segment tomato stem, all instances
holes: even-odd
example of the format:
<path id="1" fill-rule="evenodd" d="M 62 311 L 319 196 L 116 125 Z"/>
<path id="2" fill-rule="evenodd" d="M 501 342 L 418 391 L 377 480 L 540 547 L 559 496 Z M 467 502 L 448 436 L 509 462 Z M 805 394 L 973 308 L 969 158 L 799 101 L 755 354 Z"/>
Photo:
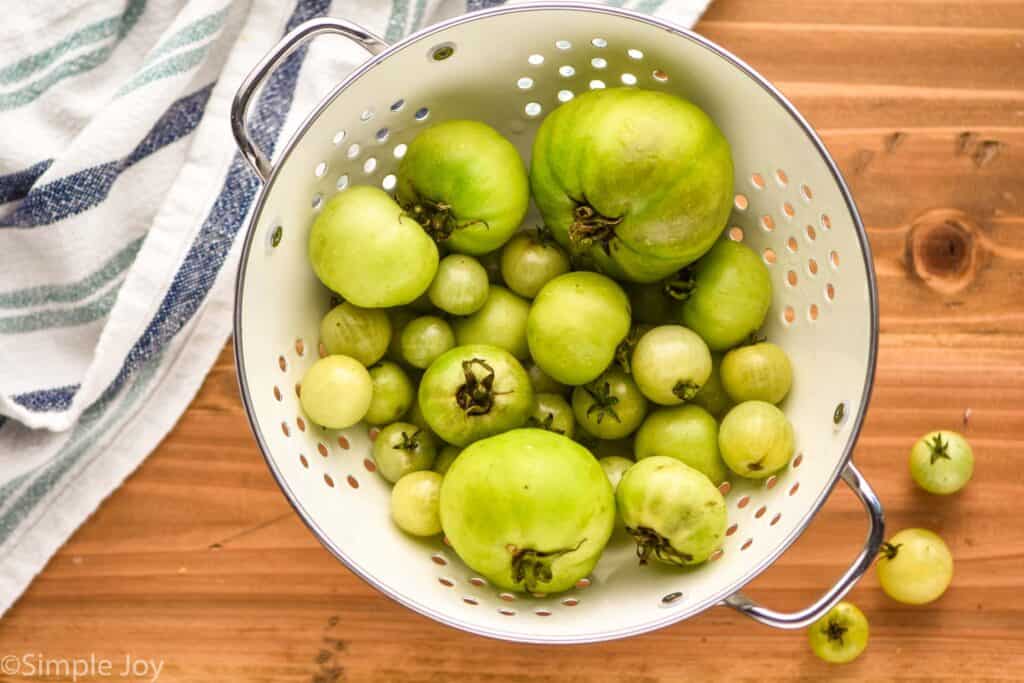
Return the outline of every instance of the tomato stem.
<path id="1" fill-rule="evenodd" d="M 489 229 L 488 222 L 479 219 L 460 222 L 455 216 L 451 205 L 441 201 L 434 201 L 421 196 L 417 199 L 406 203 L 401 206 L 413 219 L 417 221 L 428 235 L 436 242 L 440 243 L 450 238 L 455 230 L 467 227 L 476 224 L 482 224 Z"/>
<path id="2" fill-rule="evenodd" d="M 844 644 L 843 639 L 845 634 L 849 629 L 845 626 L 841 624 L 837 618 L 833 617 L 828 620 L 827 625 L 822 629 L 829 641 L 838 641 L 840 645 Z"/>
<path id="3" fill-rule="evenodd" d="M 461 362 L 465 379 L 465 383 L 458 387 L 455 397 L 458 405 L 468 416 L 483 415 L 488 413 L 493 406 L 495 396 L 510 392 L 498 392 L 494 390 L 495 371 L 487 362 L 479 358 L 475 358 Z"/>
<path id="4" fill-rule="evenodd" d="M 529 426 L 534 427 L 555 433 L 565 435 L 565 430 L 557 428 L 553 426 L 554 414 L 553 412 L 548 412 L 546 417 L 542 419 L 532 416 L 528 418 L 527 423 Z"/>
<path id="5" fill-rule="evenodd" d="M 586 411 L 588 417 L 597 412 L 596 423 L 601 424 L 605 416 L 609 415 L 617 422 L 621 422 L 621 418 L 618 415 L 614 407 L 619 402 L 619 398 L 611 394 L 610 383 L 606 381 L 605 382 L 595 381 L 583 387 L 586 392 L 590 395 L 594 402 Z"/>
<path id="6" fill-rule="evenodd" d="M 554 578 L 551 566 L 555 560 L 568 553 L 576 551 L 587 541 L 585 537 L 574 547 L 544 552 L 528 548 L 522 549 L 510 544 L 506 548 L 513 556 L 511 563 L 512 578 L 515 583 L 523 583 L 527 591 L 536 592 L 541 582 L 548 583 Z"/>
<path id="7" fill-rule="evenodd" d="M 884 541 L 880 547 L 879 554 L 885 559 L 891 560 L 895 558 L 902 544 L 894 544 Z"/>
<path id="8" fill-rule="evenodd" d="M 941 433 L 938 433 L 927 443 L 930 450 L 930 464 L 934 465 L 938 459 L 952 459 L 948 451 L 949 441 L 943 441 Z"/>
<path id="9" fill-rule="evenodd" d="M 664 293 L 669 297 L 678 301 L 685 301 L 691 297 L 696 288 L 696 281 L 689 269 L 683 269 L 673 278 L 666 280 L 663 285 Z"/>
<path id="10" fill-rule="evenodd" d="M 418 429 L 410 435 L 404 431 L 401 432 L 401 442 L 391 447 L 396 450 L 413 451 L 420 447 L 418 438 L 422 430 Z"/>
<path id="11" fill-rule="evenodd" d="M 627 532 L 631 534 L 637 543 L 637 554 L 640 565 L 646 565 L 652 552 L 659 560 L 678 565 L 684 565 L 693 561 L 693 556 L 675 549 L 667 539 L 651 528 L 645 527 L 627 527 Z"/>
<path id="12" fill-rule="evenodd" d="M 681 400 L 688 401 L 692 399 L 699 391 L 701 386 L 689 380 L 678 380 L 672 389 L 672 393 Z"/>
<path id="13" fill-rule="evenodd" d="M 602 215 L 587 203 L 580 203 L 574 210 L 574 220 L 569 229 L 569 237 L 572 242 L 582 247 L 589 247 L 596 244 L 602 248 L 606 254 L 610 254 L 609 242 L 615 237 L 615 228 L 623 221 L 623 217 L 613 218 Z"/>

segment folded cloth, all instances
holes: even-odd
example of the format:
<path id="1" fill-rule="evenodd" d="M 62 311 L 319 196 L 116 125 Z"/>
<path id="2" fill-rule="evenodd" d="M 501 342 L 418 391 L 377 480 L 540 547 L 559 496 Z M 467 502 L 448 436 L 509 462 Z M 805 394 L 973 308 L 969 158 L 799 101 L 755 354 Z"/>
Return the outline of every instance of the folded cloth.
<path id="1" fill-rule="evenodd" d="M 0 41 L 5 47 L 0 68 L 0 615 L 7 610 L 62 543 L 155 447 L 185 409 L 230 334 L 233 285 L 241 233 L 259 183 L 236 150 L 228 122 L 230 103 L 243 77 L 285 32 L 316 15 L 346 17 L 393 41 L 440 19 L 502 3 L 494 0 L 71 0 L 58 3 L 16 3 L 6 8 Z M 254 107 L 249 131 L 265 151 L 287 138 L 329 88 L 367 56 L 355 46 L 324 39 L 295 53 L 268 80 Z M 664 15 L 681 24 L 693 25 L 709 0 L 611 0 L 609 4 Z"/>

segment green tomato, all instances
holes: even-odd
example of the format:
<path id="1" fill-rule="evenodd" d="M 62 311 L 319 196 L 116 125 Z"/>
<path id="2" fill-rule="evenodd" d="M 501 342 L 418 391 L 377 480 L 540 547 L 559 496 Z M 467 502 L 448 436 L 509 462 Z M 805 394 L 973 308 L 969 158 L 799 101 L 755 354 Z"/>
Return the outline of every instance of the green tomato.
<path id="1" fill-rule="evenodd" d="M 401 352 L 401 334 L 407 324 L 417 317 L 417 313 L 407 308 L 402 308 L 394 308 L 388 309 L 387 313 L 392 331 L 388 348 L 386 353 L 386 357 L 397 362 L 406 362 Z"/>
<path id="2" fill-rule="evenodd" d="M 445 445 L 435 460 L 433 470 L 439 474 L 445 475 L 455 460 L 460 454 L 463 449 L 450 445 Z"/>
<path id="3" fill-rule="evenodd" d="M 706 344 L 695 332 L 678 325 L 665 325 L 652 329 L 641 337 L 633 352 L 631 363 L 633 376 L 644 395 L 653 402 L 663 405 L 676 405 L 693 398 L 710 376 L 712 368 L 711 356 Z"/>
<path id="4" fill-rule="evenodd" d="M 366 415 L 372 400 L 372 380 L 365 367 L 355 359 L 341 355 L 332 355 L 318 360 L 305 372 L 301 384 L 300 404 L 303 410 L 312 422 L 329 429 L 343 429 L 358 423 Z"/>
<path id="5" fill-rule="evenodd" d="M 661 282 L 645 284 L 632 284 L 627 287 L 627 291 L 632 311 L 633 321 L 652 325 L 658 325 L 670 322 L 674 319 L 675 300 L 668 296 L 665 291 L 665 285 Z"/>
<path id="6" fill-rule="evenodd" d="M 390 506 L 391 516 L 396 525 L 405 532 L 417 536 L 432 536 L 441 533 L 442 529 L 440 519 L 440 492 L 443 476 L 433 471 L 415 471 L 401 477 L 392 490 Z"/>
<path id="7" fill-rule="evenodd" d="M 616 490 L 616 503 L 627 530 L 635 538 L 641 565 L 651 556 L 667 564 L 690 565 L 704 562 L 721 544 L 724 538 L 727 522 L 725 501 L 718 489 L 706 476 L 677 459 L 661 456 L 653 456 L 639 461 L 627 470 Z"/>
<path id="8" fill-rule="evenodd" d="M 543 286 L 552 279 L 569 271 L 570 265 L 568 256 L 550 235 L 549 230 L 539 230 L 519 233 L 502 248 L 500 265 L 502 277 L 509 288 L 518 294 L 529 299 L 534 298 Z"/>
<path id="9" fill-rule="evenodd" d="M 653 326 L 645 324 L 633 325 L 626 337 L 618 346 L 616 350 L 614 363 L 628 374 L 632 374 L 632 357 L 639 340 L 650 331 L 654 329 Z"/>
<path id="10" fill-rule="evenodd" d="M 674 457 L 704 474 L 717 486 L 727 479 L 728 471 L 719 451 L 718 440 L 718 425 L 714 417 L 701 407 L 693 404 L 659 409 L 651 413 L 639 428 L 635 438 L 635 452 L 637 460 L 658 456 Z"/>
<path id="11" fill-rule="evenodd" d="M 867 647 L 869 632 L 868 621 L 862 612 L 850 602 L 841 601 L 824 616 L 808 628 L 808 639 L 813 652 L 825 662 L 836 664 L 844 664 L 855 660 Z"/>
<path id="12" fill-rule="evenodd" d="M 515 147 L 491 127 L 477 121 L 451 120 L 431 127 L 418 135 L 409 145 L 398 169 L 396 195 L 398 203 L 420 222 L 428 234 L 455 252 L 478 255 L 498 249 L 514 234 L 525 216 L 529 199 L 528 181 L 523 163 Z"/>
<path id="13" fill-rule="evenodd" d="M 612 490 L 604 471 L 588 451 L 566 437 L 540 429 L 517 429 L 476 442 L 464 450 L 444 477 L 441 490 L 441 518 L 444 531 L 457 555 L 470 567 L 499 588 L 548 594 L 568 590 L 592 571 L 613 529 L 615 506 Z"/>
<path id="14" fill-rule="evenodd" d="M 473 257 L 460 254 L 450 254 L 440 261 L 437 273 L 428 291 L 429 300 L 438 308 L 453 315 L 469 315 L 479 310 L 487 300 L 489 286 L 487 273 L 483 266 Z"/>
<path id="15" fill-rule="evenodd" d="M 455 346 L 456 342 L 455 335 L 450 325 L 442 319 L 434 316 L 423 316 L 415 319 L 406 325 L 401 334 L 401 349 L 404 360 L 414 367 L 422 369 L 426 368 L 438 357 Z"/>
<path id="16" fill-rule="evenodd" d="M 649 283 L 668 276 L 707 252 L 723 230 L 733 202 L 733 167 L 729 144 L 714 122 L 695 105 L 671 94 L 633 88 L 614 88 L 589 91 L 560 106 L 542 122 L 534 141 L 531 170 L 531 186 L 537 207 L 558 241 L 568 249 L 586 253 L 601 271 L 617 278 Z"/>
<path id="17" fill-rule="evenodd" d="M 457 446 L 465 446 L 474 441 L 525 425 L 534 407 L 534 394 L 526 372 L 512 355 L 500 348 L 484 345 L 458 346 L 439 357 L 428 369 L 420 383 L 418 399 L 424 417 L 432 430 L 444 440 Z"/>
<path id="18" fill-rule="evenodd" d="M 571 272 L 553 279 L 542 288 L 529 311 L 527 336 L 530 354 L 545 373 L 561 383 L 572 385 L 581 385 L 594 380 L 607 368 L 614 358 L 617 347 L 630 330 L 630 311 L 627 296 L 615 282 L 600 274 L 588 272 Z"/>
<path id="19" fill-rule="evenodd" d="M 308 243 L 309 259 L 316 274 L 325 285 L 353 304 L 367 308 L 380 308 L 409 304 L 426 291 L 436 272 L 439 258 L 436 245 L 410 217 L 381 189 L 370 186 L 355 186 L 337 194 L 328 201 L 314 221 Z"/>
<path id="20" fill-rule="evenodd" d="M 330 310 L 321 321 L 320 330 L 320 339 L 329 355 L 346 355 L 356 359 L 365 366 L 369 366 L 381 359 L 387 350 L 392 334 L 391 324 L 385 310 L 360 308 L 348 302 L 344 302 Z"/>
<path id="21" fill-rule="evenodd" d="M 389 361 L 383 361 L 367 369 L 373 384 L 372 398 L 364 419 L 371 425 L 388 424 L 401 418 L 409 409 L 415 398 L 415 387 L 403 369 L 396 363 Z"/>
<path id="22" fill-rule="evenodd" d="M 572 438 L 575 434 L 575 421 L 572 408 L 562 395 L 550 393 L 536 393 L 534 410 L 527 422 L 528 426 L 548 430 Z"/>
<path id="23" fill-rule="evenodd" d="M 796 445 L 792 426 L 784 413 L 773 404 L 761 401 L 747 401 L 734 406 L 722 420 L 719 430 L 719 447 L 722 458 L 730 469 L 740 476 L 756 479 L 766 478 L 786 466 L 792 457 Z"/>
<path id="24" fill-rule="evenodd" d="M 572 407 L 577 421 L 582 429 L 591 435 L 600 439 L 621 439 L 635 431 L 643 421 L 647 411 L 647 401 L 631 377 L 620 368 L 613 366 L 597 379 L 585 385 L 574 388 L 572 396 Z"/>
<path id="25" fill-rule="evenodd" d="M 961 435 L 952 431 L 936 431 L 925 435 L 915 444 L 910 453 L 909 465 L 912 477 L 919 486 L 930 493 L 945 495 L 955 493 L 964 487 L 972 478 L 974 466 L 973 452 L 967 440 Z"/>
<path id="26" fill-rule="evenodd" d="M 722 384 L 720 370 L 722 355 L 718 353 L 712 353 L 712 371 L 705 383 L 691 400 L 692 403 L 701 406 L 716 418 L 720 418 L 733 405 L 733 401 L 726 392 Z"/>
<path id="27" fill-rule="evenodd" d="M 385 480 L 394 483 L 410 472 L 430 469 L 437 455 L 438 447 L 436 439 L 429 431 L 423 430 L 410 423 L 404 422 L 396 422 L 382 429 L 373 442 L 372 453 L 378 472 Z"/>
<path id="28" fill-rule="evenodd" d="M 757 254 L 745 244 L 726 239 L 720 241 L 689 270 L 685 279 L 669 284 L 669 291 L 684 300 L 678 305 L 677 314 L 679 320 L 702 337 L 711 350 L 722 351 L 742 343 L 758 330 L 764 321 L 772 301 L 772 288 L 767 268 Z"/>
<path id="29" fill-rule="evenodd" d="M 563 395 L 567 394 L 568 390 L 567 386 L 553 379 L 549 376 L 538 366 L 532 362 L 527 369 L 528 374 L 535 393 L 549 393 Z"/>
<path id="30" fill-rule="evenodd" d="M 412 424 L 423 431 L 432 432 L 430 425 L 427 422 L 421 408 L 418 398 L 413 401 L 411 406 L 404 418 L 404 421 Z"/>
<path id="31" fill-rule="evenodd" d="M 929 603 L 939 598 L 951 583 L 953 575 L 953 558 L 946 544 L 938 535 L 925 529 L 909 528 L 899 532 L 882 545 L 876 568 L 881 587 L 890 598 L 902 603 L 916 605 Z"/>
<path id="32" fill-rule="evenodd" d="M 734 349 L 725 354 L 721 363 L 720 372 L 722 385 L 730 398 L 737 403 L 752 400 L 759 400 L 777 404 L 783 400 L 791 388 L 793 375 L 790 361 L 784 350 L 769 341 L 752 344 Z"/>
<path id="33" fill-rule="evenodd" d="M 620 456 L 606 456 L 598 460 L 598 461 L 608 478 L 613 490 L 616 490 L 625 472 L 635 463 L 631 460 Z"/>
<path id="34" fill-rule="evenodd" d="M 498 285 L 491 285 L 488 296 L 482 308 L 472 315 L 454 320 L 454 328 L 458 345 L 483 344 L 499 347 L 511 353 L 522 361 L 529 357 L 527 342 L 527 323 L 530 307 L 529 302 Z"/>

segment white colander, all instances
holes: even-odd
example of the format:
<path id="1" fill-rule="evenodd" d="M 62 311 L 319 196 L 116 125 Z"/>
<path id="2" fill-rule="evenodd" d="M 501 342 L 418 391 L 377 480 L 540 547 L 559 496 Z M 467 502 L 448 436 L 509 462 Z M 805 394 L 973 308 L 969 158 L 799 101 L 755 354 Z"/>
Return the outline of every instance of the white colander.
<path id="1" fill-rule="evenodd" d="M 524 642 L 577 643 L 624 637 L 662 627 L 723 603 L 769 625 L 797 629 L 818 618 L 845 594 L 869 566 L 883 537 L 883 515 L 878 499 L 849 459 L 869 400 L 877 347 L 877 294 L 868 243 L 858 213 L 836 166 L 812 129 L 783 96 L 742 61 L 698 35 L 658 19 L 604 6 L 556 2 L 497 8 L 467 15 L 421 31 L 392 46 L 356 25 L 332 19 L 315 19 L 296 28 L 250 74 L 236 97 L 231 119 L 239 146 L 264 183 L 245 238 L 235 303 L 235 350 L 242 396 L 254 434 L 278 483 L 315 536 L 350 569 L 394 600 L 443 623 L 482 635 Z M 375 474 L 365 425 L 341 431 L 324 431 L 303 419 L 296 390 L 304 371 L 318 356 L 318 325 L 331 296 L 311 271 L 306 250 L 310 225 L 325 198 L 354 184 L 376 184 L 390 190 L 404 146 L 428 125 L 453 118 L 483 120 L 511 139 L 528 162 L 533 136 L 544 114 L 586 89 L 622 85 L 664 90 L 694 101 L 715 120 L 731 143 L 735 164 L 735 209 L 726 231 L 764 255 L 776 292 L 763 334 L 786 349 L 793 361 L 795 384 L 783 407 L 795 426 L 799 450 L 788 468 L 765 481 L 735 481 L 726 495 L 730 525 L 723 549 L 705 565 L 689 572 L 663 566 L 638 566 L 631 540 L 615 536 L 592 575 L 568 593 L 543 598 L 502 593 L 469 570 L 442 541 L 419 541 L 396 530 L 388 516 L 390 486 Z M 738 591 L 772 563 L 801 533 L 841 477 L 863 501 L 871 525 L 863 550 L 836 584 L 806 610 L 784 614 L 760 606 Z M 302 43 L 325 32 L 338 34 L 363 46 L 373 56 L 333 90 L 304 123 L 273 164 L 251 140 L 245 128 L 246 109 L 264 78 Z M 523 224 L 540 223 L 535 209 Z"/>

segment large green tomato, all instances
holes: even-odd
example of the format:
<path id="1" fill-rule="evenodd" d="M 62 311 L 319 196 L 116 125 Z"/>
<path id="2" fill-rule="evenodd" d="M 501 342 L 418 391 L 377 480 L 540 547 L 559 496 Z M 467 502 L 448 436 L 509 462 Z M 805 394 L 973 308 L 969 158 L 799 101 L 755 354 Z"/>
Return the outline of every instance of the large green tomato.
<path id="1" fill-rule="evenodd" d="M 722 544 L 727 524 L 727 514 L 724 498 L 716 486 L 704 474 L 671 457 L 653 456 L 639 461 L 628 469 L 616 488 L 616 504 L 627 530 L 637 542 L 637 552 L 642 565 L 651 556 L 667 564 L 688 565 L 702 563 Z"/>
<path id="2" fill-rule="evenodd" d="M 469 345 L 457 347 L 443 354 L 432 363 L 422 378 L 418 392 L 418 402 L 426 421 L 432 430 L 445 441 L 456 446 L 465 446 L 474 441 L 522 426 L 526 423 L 534 409 L 534 393 L 527 373 L 512 355 L 500 348 L 486 345 Z"/>
<path id="3" fill-rule="evenodd" d="M 614 527 L 615 505 L 611 485 L 601 465 L 587 450 L 566 437 L 541 429 L 518 429 L 473 443 L 460 454 L 445 475 L 441 489 L 441 518 L 443 530 L 456 553 L 467 565 L 502 589 L 546 593 L 568 590 L 593 569 Z"/>
<path id="4" fill-rule="evenodd" d="M 316 274 L 325 285 L 356 306 L 367 308 L 380 308 L 409 304 L 427 290 L 437 270 L 439 259 L 437 247 L 413 219 L 381 189 L 370 186 L 355 186 L 337 194 L 328 201 L 313 223 L 308 244 L 309 259 Z"/>
<path id="5" fill-rule="evenodd" d="M 745 341 L 762 325 L 771 304 L 772 288 L 768 271 L 761 259 L 754 251 L 742 243 L 726 239 L 721 240 L 677 281 L 668 286 L 670 293 L 682 300 L 678 307 L 678 317 L 682 324 L 698 333 L 713 351 L 724 351 Z"/>
<path id="6" fill-rule="evenodd" d="M 530 181 L 536 204 L 557 240 L 572 251 L 585 253 L 601 271 L 620 279 L 653 283 L 695 260 L 710 248 L 724 228 L 733 200 L 733 165 L 728 142 L 712 120 L 698 106 L 670 94 L 633 88 L 590 90 L 554 110 L 541 125 L 534 142 Z"/>
<path id="7" fill-rule="evenodd" d="M 571 385 L 581 385 L 596 379 L 611 363 L 620 342 L 626 337 L 630 327 L 630 311 L 628 299 L 622 289 L 612 280 L 599 274 L 590 272 L 571 272 L 551 280 L 538 293 L 528 314 L 527 336 L 530 353 L 537 365 L 548 375 L 559 382 Z"/>
<path id="8" fill-rule="evenodd" d="M 477 344 L 486 344 L 499 347 L 511 353 L 520 360 L 526 360 L 529 356 L 527 341 L 527 321 L 530 308 L 529 302 L 501 286 L 491 285 L 486 300 L 482 307 L 471 315 L 453 320 L 454 331 L 458 345 Z"/>
<path id="9" fill-rule="evenodd" d="M 398 203 L 421 223 L 428 234 L 454 251 L 476 255 L 496 250 L 512 237 L 525 216 L 529 199 L 528 182 L 524 165 L 515 147 L 491 127 L 478 121 L 452 120 L 434 126 L 421 133 L 411 142 L 398 170 L 396 197 Z"/>
<path id="10" fill-rule="evenodd" d="M 684 405 L 658 409 L 650 414 L 640 427 L 635 437 L 635 453 L 637 460 L 657 456 L 673 457 L 698 470 L 710 479 L 717 487 L 728 477 L 728 470 L 719 452 L 717 422 L 707 411 L 696 405 Z"/>

